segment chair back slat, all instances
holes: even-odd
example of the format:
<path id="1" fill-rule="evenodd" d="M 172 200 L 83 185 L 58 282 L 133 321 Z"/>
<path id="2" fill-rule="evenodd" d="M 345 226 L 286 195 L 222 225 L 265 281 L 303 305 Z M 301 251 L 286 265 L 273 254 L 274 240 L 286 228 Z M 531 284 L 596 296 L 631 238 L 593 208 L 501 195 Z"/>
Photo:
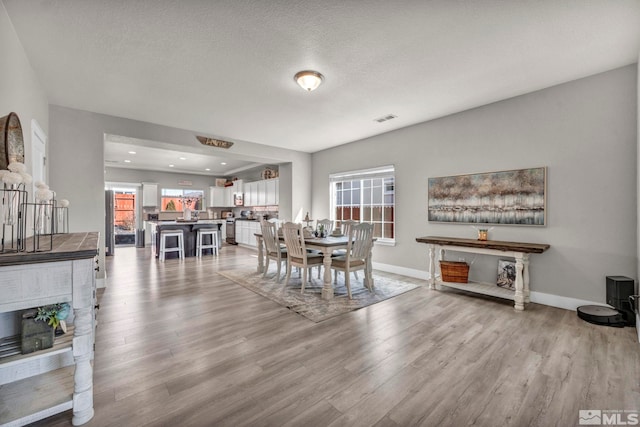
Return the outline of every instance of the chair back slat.
<path id="1" fill-rule="evenodd" d="M 332 234 L 334 226 L 334 221 L 327 219 L 317 220 L 317 227 L 318 229 L 320 225 L 323 225 L 326 233 L 328 235 Z"/>
<path id="2" fill-rule="evenodd" d="M 282 227 L 286 247 L 290 257 L 302 258 L 306 258 L 306 249 L 303 237 L 302 239 L 303 233 L 302 224 L 298 224 L 287 222 Z"/>
<path id="3" fill-rule="evenodd" d="M 351 260 L 359 259 L 363 260 L 368 257 L 373 243 L 372 239 L 373 229 L 373 224 L 365 223 L 352 225 L 349 234 L 350 241 L 349 246 L 348 255 Z"/>
<path id="4" fill-rule="evenodd" d="M 279 244 L 276 225 L 275 223 L 269 222 L 262 220 L 261 223 L 261 227 L 263 238 L 267 251 L 271 253 L 279 251 Z"/>
<path id="5" fill-rule="evenodd" d="M 341 231 L 343 235 L 348 236 L 349 236 L 350 231 L 352 226 L 359 223 L 356 221 L 350 220 L 346 220 L 341 222 Z"/>

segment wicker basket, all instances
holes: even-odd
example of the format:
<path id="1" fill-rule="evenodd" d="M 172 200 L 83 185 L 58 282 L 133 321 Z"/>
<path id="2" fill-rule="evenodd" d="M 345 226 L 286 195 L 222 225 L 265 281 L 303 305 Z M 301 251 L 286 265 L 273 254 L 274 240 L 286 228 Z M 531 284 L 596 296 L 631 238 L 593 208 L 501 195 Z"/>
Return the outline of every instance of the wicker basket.
<path id="1" fill-rule="evenodd" d="M 466 262 L 448 261 L 440 261 L 440 266 L 442 277 L 442 281 L 449 282 L 468 283 L 468 278 L 469 266 Z"/>

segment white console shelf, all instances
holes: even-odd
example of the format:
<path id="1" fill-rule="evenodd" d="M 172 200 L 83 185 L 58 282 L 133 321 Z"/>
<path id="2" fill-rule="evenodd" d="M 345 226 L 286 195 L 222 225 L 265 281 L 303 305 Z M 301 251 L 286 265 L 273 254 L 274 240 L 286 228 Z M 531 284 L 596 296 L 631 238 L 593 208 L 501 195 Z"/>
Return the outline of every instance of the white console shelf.
<path id="1" fill-rule="evenodd" d="M 415 239 L 419 242 L 428 244 L 430 265 L 429 280 L 431 290 L 441 286 L 512 300 L 515 302 L 514 306 L 515 310 L 524 310 L 525 304 L 530 302 L 529 263 L 529 254 L 534 253 L 544 253 L 550 246 L 546 244 L 541 244 L 517 242 L 493 241 L 489 240 L 485 241 L 457 238 L 429 236 Z M 499 287 L 495 284 L 479 282 L 459 283 L 442 281 L 438 272 L 439 268 L 436 259 L 436 251 L 440 260 L 444 260 L 446 250 L 458 252 L 465 252 L 504 257 L 514 258 L 516 262 L 516 272 L 515 291 Z"/>
<path id="2" fill-rule="evenodd" d="M 25 252 L 0 254 L 0 313 L 17 311 L 60 302 L 69 302 L 74 312 L 74 324 L 65 335 L 56 338 L 52 348 L 24 355 L 17 354 L 0 359 L 0 426 L 22 426 L 64 411 L 73 410 L 72 425 L 81 425 L 93 418 L 93 372 L 91 364 L 94 340 L 95 270 L 95 258 L 98 252 L 98 233 L 72 233 L 53 236 L 53 250 L 45 252 Z"/>

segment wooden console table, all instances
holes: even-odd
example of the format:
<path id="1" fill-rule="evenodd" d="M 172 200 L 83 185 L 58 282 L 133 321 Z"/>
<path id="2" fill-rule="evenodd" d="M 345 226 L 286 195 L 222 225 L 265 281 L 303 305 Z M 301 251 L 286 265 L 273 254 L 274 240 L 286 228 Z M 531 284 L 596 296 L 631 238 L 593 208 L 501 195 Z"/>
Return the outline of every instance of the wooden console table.
<path id="1" fill-rule="evenodd" d="M 21 426 L 69 409 L 73 409 L 72 425 L 80 425 L 89 421 L 94 415 L 93 402 L 93 372 L 91 361 L 93 355 L 95 326 L 94 317 L 95 295 L 95 258 L 98 253 L 99 233 L 94 232 L 53 235 L 53 250 L 44 252 L 25 252 L 0 254 L 0 314 L 56 303 L 67 302 L 72 306 L 74 317 L 73 336 L 69 333 L 56 339 L 53 348 L 42 350 L 27 354 L 18 354 L 0 359 L 0 426 Z M 16 339 L 18 352 L 20 345 Z"/>
<path id="2" fill-rule="evenodd" d="M 417 242 L 428 244 L 430 261 L 429 282 L 431 289 L 436 289 L 436 285 L 449 287 L 462 290 L 513 300 L 515 310 L 524 310 L 524 304 L 530 302 L 529 269 L 529 254 L 536 253 L 544 253 L 551 245 L 517 242 L 496 241 L 492 240 L 482 241 L 470 239 L 431 236 L 415 238 Z M 439 253 L 439 260 L 444 260 L 445 250 L 474 253 L 497 256 L 504 256 L 514 258 L 516 263 L 516 270 L 515 291 L 499 287 L 495 284 L 475 282 L 463 283 L 445 282 L 436 278 L 436 248 Z"/>

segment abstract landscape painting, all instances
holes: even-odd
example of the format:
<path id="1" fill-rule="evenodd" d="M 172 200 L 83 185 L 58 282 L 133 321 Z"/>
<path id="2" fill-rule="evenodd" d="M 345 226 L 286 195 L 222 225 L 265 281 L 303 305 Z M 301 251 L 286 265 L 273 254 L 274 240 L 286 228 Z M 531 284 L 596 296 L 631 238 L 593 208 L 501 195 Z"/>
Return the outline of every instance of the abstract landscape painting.
<path id="1" fill-rule="evenodd" d="M 546 167 L 536 168 L 431 178 L 428 181 L 428 221 L 479 224 L 500 224 L 544 226 L 546 222 Z"/>

